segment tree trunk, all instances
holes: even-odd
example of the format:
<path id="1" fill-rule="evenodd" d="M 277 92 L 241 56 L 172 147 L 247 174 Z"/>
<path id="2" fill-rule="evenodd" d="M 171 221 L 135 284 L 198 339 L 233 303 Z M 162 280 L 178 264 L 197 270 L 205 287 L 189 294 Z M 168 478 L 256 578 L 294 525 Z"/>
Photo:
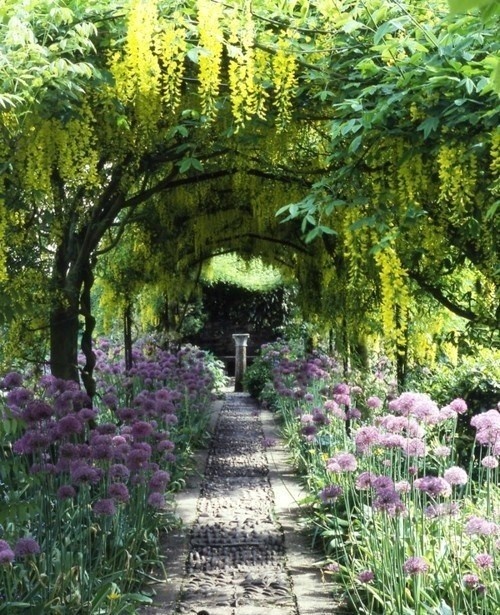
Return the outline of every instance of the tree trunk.
<path id="1" fill-rule="evenodd" d="M 96 383 L 93 374 L 96 362 L 96 356 L 92 347 L 92 336 L 95 326 L 96 321 L 91 311 L 91 289 L 94 281 L 94 277 L 90 263 L 86 269 L 83 281 L 80 302 L 81 313 L 84 318 L 84 329 L 82 333 L 81 346 L 82 351 L 85 357 L 85 364 L 81 371 L 81 378 L 87 393 L 92 400 L 96 392 Z"/>
<path id="2" fill-rule="evenodd" d="M 79 325 L 78 321 L 79 309 L 78 293 L 76 299 L 72 299 L 68 304 L 54 306 L 50 316 L 50 366 L 52 375 L 58 378 L 79 382 L 78 359 L 78 343 Z"/>
<path id="3" fill-rule="evenodd" d="M 124 316 L 123 320 L 124 326 L 124 351 L 125 367 L 127 371 L 131 369 L 133 361 L 132 356 L 132 306 L 128 302 L 124 310 Z"/>

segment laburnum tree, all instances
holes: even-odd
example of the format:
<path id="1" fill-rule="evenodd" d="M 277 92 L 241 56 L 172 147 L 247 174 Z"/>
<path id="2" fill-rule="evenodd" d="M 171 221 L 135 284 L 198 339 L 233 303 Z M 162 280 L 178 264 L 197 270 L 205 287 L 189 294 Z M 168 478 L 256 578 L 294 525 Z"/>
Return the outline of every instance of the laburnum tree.
<path id="1" fill-rule="evenodd" d="M 430 348 L 440 305 L 469 324 L 465 332 L 489 345 L 498 343 L 499 228 L 497 211 L 499 200 L 499 100 L 492 77 L 498 60 L 498 11 L 490 11 L 481 17 L 457 13 L 449 14 L 441 3 L 388 3 L 351 13 L 334 37 L 335 76 L 320 95 L 330 101 L 334 116 L 330 132 L 329 173 L 320 179 L 306 198 L 281 210 L 286 219 L 303 219 L 308 225 L 310 238 L 323 235 L 318 221 L 336 231 L 322 239 L 333 266 L 323 268 L 323 298 L 343 339 L 353 341 L 377 331 L 383 335 L 386 350 L 398 361 L 399 380 L 404 380 L 409 351 L 423 363 Z"/>
<path id="2" fill-rule="evenodd" d="M 299 4 L 277 13 L 272 3 L 254 7 L 244 2 L 230 6 L 209 0 L 185 1 L 133 0 L 122 4 L 103 2 L 53 2 L 9 3 L 4 7 L 2 35 L 7 57 L 15 57 L 27 38 L 41 51 L 33 64 L 42 64 L 45 54 L 55 53 L 54 67 L 61 66 L 63 84 L 52 75 L 42 74 L 36 84 L 29 84 L 26 98 L 4 97 L 4 108 L 0 116 L 4 165 L 2 169 L 2 207 L 7 251 L 3 282 L 12 315 L 21 323 L 22 309 L 31 320 L 30 329 L 43 327 L 46 310 L 50 344 L 50 368 L 57 377 L 82 379 L 88 388 L 92 386 L 93 355 L 90 345 L 94 322 L 89 306 L 95 263 L 101 252 L 113 248 L 135 215 L 149 215 L 139 209 L 154 197 L 161 198 L 168 218 L 169 195 L 181 185 L 194 186 L 241 174 L 288 175 L 288 182 L 302 183 L 299 167 L 283 169 L 283 161 L 297 156 L 300 140 L 289 155 L 281 149 L 290 139 L 278 142 L 275 137 L 290 121 L 293 96 L 298 83 L 300 49 L 292 49 L 295 38 L 306 39 L 295 24 L 303 20 Z M 318 132 L 299 127 L 309 168 L 322 163 L 321 156 L 310 142 L 318 141 Z M 62 71 L 69 64 L 91 66 L 87 80 L 71 89 L 69 72 Z M 68 32 L 75 30 L 93 34 L 77 49 L 64 43 Z M 80 334 L 87 363 L 78 374 L 78 343 Z M 259 157 L 264 151 L 267 168 L 261 169 Z M 28 302 L 25 290 L 37 303 Z"/>
<path id="3" fill-rule="evenodd" d="M 33 0 L 21 3 L 8 1 L 1 10 L 1 45 L 7 60 L 0 69 L 11 77 L 0 101 L 1 154 L 0 201 L 4 254 L 2 310 L 14 317 L 18 333 L 49 327 L 51 372 L 63 378 L 81 379 L 92 390 L 93 353 L 90 345 L 94 325 L 90 297 L 96 262 L 135 228 L 149 240 L 146 268 L 157 274 L 162 244 L 168 243 L 164 264 L 231 248 L 271 253 L 272 233 L 297 248 L 284 258 L 292 261 L 304 289 L 303 306 L 324 314 L 349 342 L 361 333 L 379 327 L 395 348 L 404 348 L 416 288 L 492 330 L 492 264 L 495 252 L 493 179 L 498 171 L 498 133 L 494 131 L 496 102 L 491 76 L 495 51 L 494 22 L 472 16 L 449 17 L 446 2 L 363 1 L 221 2 L 214 0 L 131 0 L 126 2 Z M 270 221 L 276 209 L 289 204 L 290 223 L 279 230 Z M 465 306 L 451 290 L 464 282 L 464 271 L 470 276 L 470 299 Z M 79 373 L 77 358 L 80 335 L 87 363 Z M 297 241 L 297 218 L 308 246 Z M 158 220 L 156 243 L 148 223 Z M 34 53 L 21 51 L 28 40 Z M 182 236 L 187 228 L 195 240 Z"/>

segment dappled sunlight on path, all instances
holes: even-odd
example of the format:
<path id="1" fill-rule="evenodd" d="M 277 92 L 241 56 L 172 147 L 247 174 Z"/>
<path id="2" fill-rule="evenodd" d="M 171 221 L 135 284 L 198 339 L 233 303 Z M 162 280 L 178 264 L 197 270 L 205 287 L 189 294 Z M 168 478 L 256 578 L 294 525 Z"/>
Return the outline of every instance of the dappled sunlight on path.
<path id="1" fill-rule="evenodd" d="M 179 498 L 179 513 L 184 522 L 184 531 L 168 537 L 165 546 L 168 581 L 159 592 L 154 606 L 143 609 L 144 615 L 294 615 L 333 615 L 347 612 L 340 609 L 331 589 L 324 584 L 318 564 L 321 555 L 310 550 L 310 541 L 301 530 L 298 520 L 302 494 L 297 480 L 293 475 L 278 437 L 274 418 L 246 394 L 228 392 L 223 402 L 219 404 L 214 421 L 214 432 L 208 453 L 200 462 L 200 475 Z"/>

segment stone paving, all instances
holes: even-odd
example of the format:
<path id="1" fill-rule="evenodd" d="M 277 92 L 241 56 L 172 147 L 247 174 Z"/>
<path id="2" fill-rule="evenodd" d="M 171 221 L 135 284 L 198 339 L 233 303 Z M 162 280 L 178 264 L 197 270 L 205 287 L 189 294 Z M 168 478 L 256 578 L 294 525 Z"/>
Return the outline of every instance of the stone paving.
<path id="1" fill-rule="evenodd" d="M 307 537 L 301 532 L 298 524 L 300 485 L 291 473 L 284 450 L 280 444 L 267 448 L 266 444 L 278 435 L 273 417 L 246 394 L 228 392 L 224 401 L 220 403 L 214 416 L 213 435 L 208 454 L 200 457 L 198 477 L 179 498 L 179 513 L 183 521 L 183 530 L 167 537 L 165 549 L 168 580 L 158 593 L 154 606 L 141 610 L 144 615 L 302 615 L 339 615 L 346 612 L 334 598 L 331 587 L 324 585 L 318 565 L 320 555 L 311 551 Z"/>

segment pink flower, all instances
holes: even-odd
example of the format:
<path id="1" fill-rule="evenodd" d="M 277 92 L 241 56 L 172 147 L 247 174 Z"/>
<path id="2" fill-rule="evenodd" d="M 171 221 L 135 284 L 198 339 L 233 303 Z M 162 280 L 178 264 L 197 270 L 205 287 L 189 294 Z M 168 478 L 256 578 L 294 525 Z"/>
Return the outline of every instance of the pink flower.
<path id="1" fill-rule="evenodd" d="M 453 466 L 444 471 L 444 476 L 443 474 L 445 480 L 452 485 L 462 485 L 467 483 L 468 479 L 467 472 L 463 469 L 457 466 Z"/>
<path id="2" fill-rule="evenodd" d="M 370 582 L 374 580 L 375 576 L 373 572 L 370 570 L 365 570 L 360 572 L 357 576 L 358 581 L 361 583 L 365 584 Z"/>
<path id="3" fill-rule="evenodd" d="M 457 398 L 450 402 L 449 406 L 458 414 L 463 414 L 467 412 L 467 404 L 464 399 L 459 398 Z"/>
<path id="4" fill-rule="evenodd" d="M 383 404 L 382 400 L 379 397 L 375 396 L 371 396 L 366 400 L 366 404 L 368 408 L 375 409 L 380 408 Z"/>
<path id="5" fill-rule="evenodd" d="M 415 480 L 413 484 L 415 488 L 433 497 L 441 496 L 446 497 L 451 496 L 451 485 L 443 478 L 430 476 L 426 476 Z"/>
<path id="6" fill-rule="evenodd" d="M 451 452 L 451 448 L 447 446 L 443 445 L 439 445 L 441 446 L 437 446 L 433 451 L 433 454 L 438 457 L 445 457 L 443 458 L 450 456 Z"/>
<path id="7" fill-rule="evenodd" d="M 474 560 L 477 566 L 482 569 L 489 569 L 493 567 L 494 562 L 494 558 L 490 554 L 486 553 L 480 553 L 475 556 Z"/>
<path id="8" fill-rule="evenodd" d="M 465 528 L 466 534 L 471 535 L 495 535 L 499 533 L 499 526 L 495 523 L 486 519 L 476 516 L 471 516 L 467 521 Z"/>
<path id="9" fill-rule="evenodd" d="M 486 456 L 482 459 L 481 464 L 485 467 L 489 469 L 493 469 L 498 467 L 499 463 L 495 456 L 489 455 L 490 456 Z"/>
<path id="10" fill-rule="evenodd" d="M 407 559 L 403 565 L 403 570 L 406 574 L 411 575 L 421 574 L 426 573 L 429 569 L 429 564 L 424 558 L 415 556 Z"/>
<path id="11" fill-rule="evenodd" d="M 354 455 L 350 453 L 339 453 L 332 458 L 328 460 L 326 466 L 328 471 L 335 472 L 343 472 L 341 471 L 350 472 L 357 470 L 357 461 Z"/>
<path id="12" fill-rule="evenodd" d="M 380 441 L 381 435 L 379 431 L 376 427 L 370 426 L 364 426 L 357 430 L 355 436 L 355 440 L 356 450 L 361 453 L 365 453 L 369 451 L 373 446 L 377 445 Z"/>

